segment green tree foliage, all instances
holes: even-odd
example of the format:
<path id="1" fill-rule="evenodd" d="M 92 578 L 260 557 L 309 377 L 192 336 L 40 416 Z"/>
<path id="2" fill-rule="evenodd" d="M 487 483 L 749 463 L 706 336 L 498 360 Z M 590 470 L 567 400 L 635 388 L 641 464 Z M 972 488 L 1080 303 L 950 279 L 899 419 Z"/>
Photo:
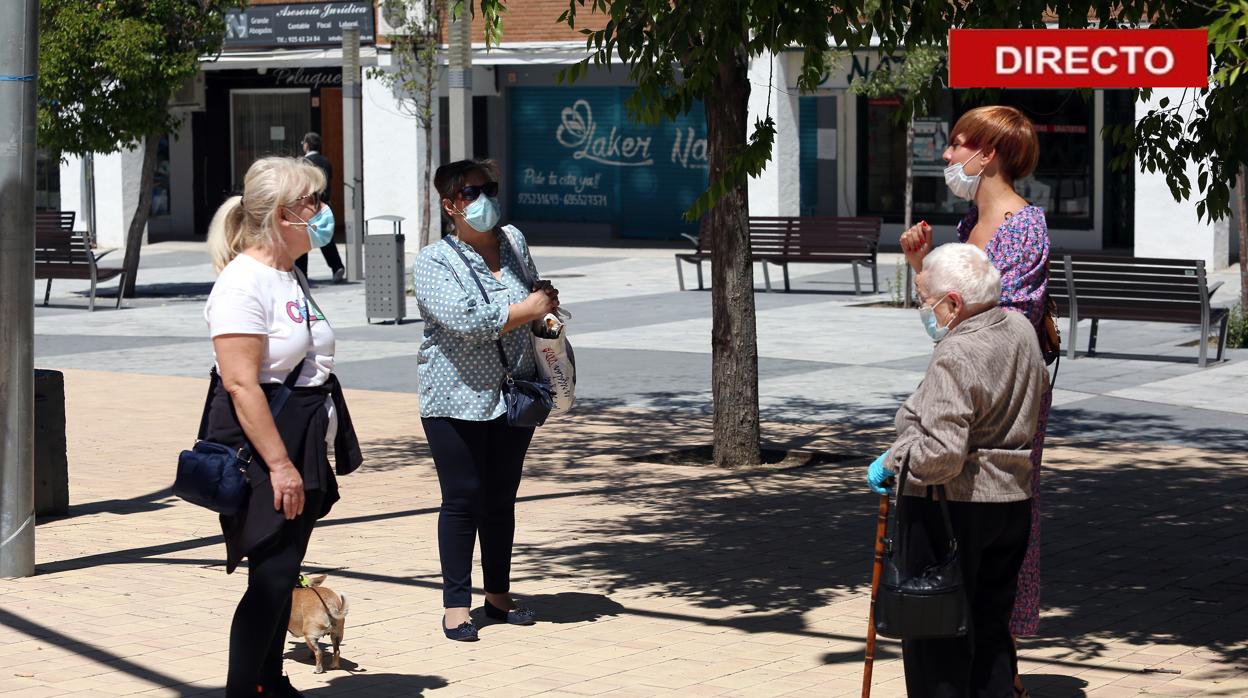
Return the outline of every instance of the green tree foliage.
<path id="1" fill-rule="evenodd" d="M 225 33 L 225 10 L 243 5 L 245 0 L 41 0 L 38 140 L 40 145 L 54 152 L 81 155 L 144 147 L 140 200 L 127 237 L 125 264 L 127 271 L 125 295 L 132 295 L 137 273 L 141 237 L 148 218 L 155 161 L 155 146 L 161 136 L 177 128 L 178 118 L 167 109 L 170 98 L 198 69 L 199 57 L 218 53 Z"/>

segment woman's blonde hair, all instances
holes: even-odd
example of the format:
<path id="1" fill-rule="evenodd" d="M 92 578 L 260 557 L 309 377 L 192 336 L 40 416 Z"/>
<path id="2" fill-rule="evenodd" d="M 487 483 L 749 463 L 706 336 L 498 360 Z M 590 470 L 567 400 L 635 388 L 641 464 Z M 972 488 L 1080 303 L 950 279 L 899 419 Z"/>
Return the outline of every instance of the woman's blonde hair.
<path id="1" fill-rule="evenodd" d="M 310 193 L 320 193 L 327 184 L 321 170 L 303 158 L 275 157 L 260 158 L 252 164 L 245 175 L 243 195 L 230 197 L 218 208 L 209 226 L 208 245 L 214 267 L 219 272 L 242 251 L 251 247 L 284 248 L 284 242 L 277 228 L 280 209 Z"/>

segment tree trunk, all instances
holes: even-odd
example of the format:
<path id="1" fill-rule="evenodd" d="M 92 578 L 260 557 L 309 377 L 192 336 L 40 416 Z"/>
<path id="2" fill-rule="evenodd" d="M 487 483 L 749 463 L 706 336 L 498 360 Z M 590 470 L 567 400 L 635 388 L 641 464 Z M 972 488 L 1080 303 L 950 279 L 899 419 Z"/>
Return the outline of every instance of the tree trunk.
<path id="1" fill-rule="evenodd" d="M 125 298 L 134 298 L 143 237 L 150 214 L 154 176 L 160 140 L 164 134 L 150 134 L 145 138 L 141 147 L 144 149 L 139 187 L 140 187 L 138 202 L 127 234 L 123 265 L 125 272 L 125 283 L 122 293 Z"/>
<path id="2" fill-rule="evenodd" d="M 712 250 L 712 374 L 714 413 L 713 458 L 716 466 L 731 467 L 761 463 L 758 385 L 758 363 L 753 272 L 749 249 L 747 189 L 744 184 L 727 192 L 710 211 L 710 225 L 714 239 Z M 742 151 L 746 143 L 749 87 L 745 54 L 741 53 L 721 65 L 709 99 L 705 103 L 707 124 L 709 179 L 714 182 L 723 176 L 728 155 Z"/>
<path id="3" fill-rule="evenodd" d="M 1238 207 L 1237 223 L 1239 239 L 1239 259 L 1241 282 L 1241 291 L 1240 298 L 1241 312 L 1248 313 L 1248 204 L 1245 200 L 1248 195 L 1248 166 L 1241 164 L 1239 171 L 1239 184 L 1237 193 Z"/>

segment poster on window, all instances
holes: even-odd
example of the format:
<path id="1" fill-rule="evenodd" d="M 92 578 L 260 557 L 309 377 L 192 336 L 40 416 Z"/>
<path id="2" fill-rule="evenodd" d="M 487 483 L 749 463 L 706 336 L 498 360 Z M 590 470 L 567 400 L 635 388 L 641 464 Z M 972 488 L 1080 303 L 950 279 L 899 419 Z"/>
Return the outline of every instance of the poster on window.
<path id="1" fill-rule="evenodd" d="M 916 118 L 914 125 L 914 138 L 912 151 L 914 176 L 942 176 L 946 164 L 942 157 L 948 141 L 948 121 L 938 118 Z"/>
<path id="2" fill-rule="evenodd" d="M 600 87 L 519 87 L 511 91 L 510 216 L 517 220 L 601 223 L 614 225 L 623 237 L 678 239 L 681 233 L 696 234 L 697 224 L 683 221 L 683 214 L 707 185 L 707 147 L 704 112 L 700 103 L 678 118 L 653 125 L 633 123 L 624 105 L 632 88 Z"/>

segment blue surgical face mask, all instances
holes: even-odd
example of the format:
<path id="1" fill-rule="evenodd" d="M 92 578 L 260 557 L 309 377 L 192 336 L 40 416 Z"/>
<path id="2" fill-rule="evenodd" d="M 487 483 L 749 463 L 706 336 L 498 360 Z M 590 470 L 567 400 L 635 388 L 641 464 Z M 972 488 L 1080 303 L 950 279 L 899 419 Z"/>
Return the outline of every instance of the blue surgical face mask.
<path id="1" fill-rule="evenodd" d="M 934 307 L 948 298 L 948 293 L 939 300 L 931 305 L 925 305 L 919 308 L 921 319 L 928 334 L 934 342 L 939 342 L 947 335 L 950 330 L 949 326 L 940 326 L 934 312 Z"/>
<path id="2" fill-rule="evenodd" d="M 305 226 L 313 249 L 324 247 L 332 242 L 335 229 L 335 219 L 331 209 L 327 205 L 321 207 L 309 220 L 305 221 L 296 214 L 291 213 Z"/>
<path id="3" fill-rule="evenodd" d="M 981 180 L 981 175 L 967 175 L 964 170 L 965 162 L 950 165 L 944 169 L 944 176 L 947 186 L 954 195 L 965 200 L 973 200 Z M 978 156 L 981 151 L 977 151 L 966 163 Z"/>
<path id="4" fill-rule="evenodd" d="M 335 218 L 329 206 L 323 206 L 308 222 L 307 226 L 308 234 L 314 248 L 324 247 L 332 242 L 335 229 Z"/>
<path id="5" fill-rule="evenodd" d="M 473 229 L 483 233 L 493 230 L 500 218 L 500 212 L 497 198 L 488 196 L 481 193 L 471 204 L 464 209 L 463 213 L 465 220 Z"/>

